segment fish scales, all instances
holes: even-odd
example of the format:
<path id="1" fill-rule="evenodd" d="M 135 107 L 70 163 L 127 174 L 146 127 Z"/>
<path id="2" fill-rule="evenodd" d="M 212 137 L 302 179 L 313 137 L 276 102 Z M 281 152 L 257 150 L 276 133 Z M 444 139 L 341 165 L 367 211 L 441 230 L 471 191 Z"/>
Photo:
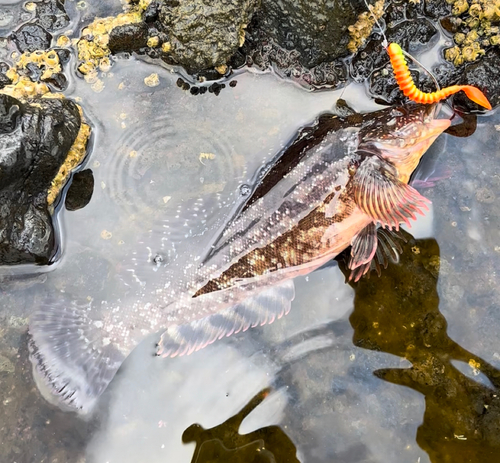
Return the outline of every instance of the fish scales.
<path id="1" fill-rule="evenodd" d="M 377 227 L 398 228 L 400 223 L 407 222 L 425 206 L 425 200 L 407 184 L 409 177 L 423 154 L 438 135 L 450 125 L 449 120 L 436 119 L 436 107 L 409 106 L 345 118 L 323 115 L 313 125 L 302 130 L 262 176 L 246 203 L 235 217 L 228 218 L 226 227 L 202 258 L 198 255 L 187 256 L 175 266 L 159 266 L 160 277 L 154 282 L 141 277 L 141 268 L 151 264 L 154 257 L 151 252 L 136 255 L 129 289 L 136 292 L 136 302 L 126 307 L 120 301 L 82 304 L 67 297 L 48 301 L 32 315 L 30 323 L 30 352 L 37 381 L 56 402 L 72 410 L 89 411 L 112 379 L 120 365 L 133 348 L 147 335 L 162 330 L 158 354 L 174 357 L 191 353 L 225 336 L 274 321 L 288 312 L 294 297 L 293 278 L 306 274 L 321 266 L 352 244 L 350 267 L 356 280 L 369 270 L 383 252 L 383 246 L 378 247 Z M 385 230 L 385 243 L 390 242 L 390 230 Z"/>

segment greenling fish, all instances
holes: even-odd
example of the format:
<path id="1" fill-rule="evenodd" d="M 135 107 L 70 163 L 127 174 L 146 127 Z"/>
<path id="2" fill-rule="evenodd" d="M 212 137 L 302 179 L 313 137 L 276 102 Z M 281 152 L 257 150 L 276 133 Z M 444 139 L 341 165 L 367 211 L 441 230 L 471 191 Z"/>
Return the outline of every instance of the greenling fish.
<path id="1" fill-rule="evenodd" d="M 144 297 L 127 307 L 118 302 L 83 303 L 60 299 L 48 302 L 34 313 L 30 322 L 30 353 L 36 379 L 60 405 L 73 410 L 90 411 L 126 357 L 147 335 L 162 331 L 157 350 L 157 355 L 173 357 L 192 353 L 223 337 L 274 321 L 288 312 L 294 297 L 293 278 L 314 271 L 351 245 L 351 278 L 358 279 L 372 268 L 398 258 L 398 248 L 391 236 L 402 223 L 410 224 L 425 207 L 427 200 L 407 183 L 421 157 L 433 142 L 450 124 L 449 119 L 437 119 L 437 107 L 412 105 L 342 118 L 324 114 L 313 125 L 302 130 L 260 179 L 246 202 L 202 256 L 186 256 L 185 265 L 172 268 L 160 265 L 161 285 L 141 280 L 141 268 L 150 264 L 155 255 L 136 256 L 130 269 Z"/>

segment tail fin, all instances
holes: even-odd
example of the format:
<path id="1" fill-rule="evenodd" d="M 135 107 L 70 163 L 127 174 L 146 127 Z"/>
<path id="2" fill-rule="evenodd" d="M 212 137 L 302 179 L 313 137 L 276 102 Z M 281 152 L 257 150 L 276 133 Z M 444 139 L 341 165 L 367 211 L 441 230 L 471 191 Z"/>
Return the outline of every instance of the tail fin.
<path id="1" fill-rule="evenodd" d="M 493 108 L 487 98 L 482 91 L 473 86 L 467 85 L 465 86 L 461 86 L 461 90 L 463 90 L 469 99 L 481 106 L 486 108 L 486 109 L 490 110 Z"/>
<path id="2" fill-rule="evenodd" d="M 90 304 L 78 304 L 74 301 L 66 301 L 62 299 L 45 304 L 31 316 L 29 328 L 30 338 L 29 342 L 30 358 L 33 364 L 33 373 L 40 390 L 47 400 L 66 409 L 87 413 L 91 410 L 95 402 L 113 378 L 124 359 L 124 355 L 110 344 L 105 345 L 101 332 L 87 315 L 90 309 Z"/>

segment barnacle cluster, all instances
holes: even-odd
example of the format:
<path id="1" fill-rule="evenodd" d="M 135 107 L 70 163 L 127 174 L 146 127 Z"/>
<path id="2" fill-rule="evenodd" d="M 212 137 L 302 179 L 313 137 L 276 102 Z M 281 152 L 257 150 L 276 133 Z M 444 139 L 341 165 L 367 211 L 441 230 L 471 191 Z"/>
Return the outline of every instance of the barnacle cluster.
<path id="1" fill-rule="evenodd" d="M 61 166 L 58 172 L 52 181 L 47 196 L 47 203 L 50 208 L 68 180 L 71 173 L 83 160 L 86 154 L 88 141 L 90 136 L 91 129 L 89 125 L 85 123 L 83 113 L 81 107 L 77 105 L 82 120 L 79 131 L 75 140 L 69 151 L 65 161 Z"/>
<path id="2" fill-rule="evenodd" d="M 152 0 L 140 0 L 139 2 L 127 4 L 125 13 L 120 14 L 115 17 L 97 18 L 93 22 L 83 29 L 81 37 L 77 42 L 77 46 L 79 63 L 78 70 L 83 74 L 86 81 L 91 84 L 95 91 L 99 91 L 103 89 L 103 84 L 99 77 L 99 72 L 107 72 L 110 68 L 110 63 L 109 34 L 115 27 L 138 23 L 142 21 L 142 14 Z"/>
<path id="3" fill-rule="evenodd" d="M 50 92 L 49 87 L 44 83 L 61 72 L 61 67 L 59 57 L 55 50 L 38 50 L 31 53 L 27 52 L 20 55 L 13 53 L 14 64 L 7 70 L 6 75 L 13 83 L 2 89 L 2 93 L 7 94 L 24 101 L 28 98 L 45 95 Z M 40 71 L 40 82 L 33 82 L 29 76 L 31 72 L 29 68 L 35 65 Z"/>
<path id="4" fill-rule="evenodd" d="M 371 33 L 376 20 L 378 20 L 382 17 L 384 10 L 385 0 L 377 0 L 374 6 L 370 6 L 370 11 L 361 13 L 358 18 L 355 24 L 349 26 L 348 29 L 350 37 L 350 40 L 347 47 L 350 52 L 355 53 L 358 49 L 365 41 Z"/>
<path id="5" fill-rule="evenodd" d="M 484 54 L 487 47 L 500 45 L 500 29 L 498 25 L 500 21 L 500 0 L 447 0 L 448 3 L 452 4 L 452 14 L 457 17 L 455 23 L 458 29 L 453 38 L 456 45 L 444 51 L 446 60 L 453 62 L 457 67 L 465 62 L 470 62 L 474 61 Z"/>

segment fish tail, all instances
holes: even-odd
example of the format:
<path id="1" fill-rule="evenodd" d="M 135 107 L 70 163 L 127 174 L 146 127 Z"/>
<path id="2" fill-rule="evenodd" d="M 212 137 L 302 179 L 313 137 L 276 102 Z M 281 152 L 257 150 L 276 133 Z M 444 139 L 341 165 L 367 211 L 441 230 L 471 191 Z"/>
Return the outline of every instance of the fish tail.
<path id="1" fill-rule="evenodd" d="M 29 343 L 30 359 L 33 365 L 34 378 L 43 396 L 50 402 L 64 409 L 86 413 L 90 411 L 97 399 L 107 386 L 124 360 L 124 356 L 116 349 L 104 342 L 100 331 L 87 316 L 89 304 L 79 304 L 75 301 L 67 301 L 63 300 L 47 302 L 31 316 L 29 326 Z"/>

